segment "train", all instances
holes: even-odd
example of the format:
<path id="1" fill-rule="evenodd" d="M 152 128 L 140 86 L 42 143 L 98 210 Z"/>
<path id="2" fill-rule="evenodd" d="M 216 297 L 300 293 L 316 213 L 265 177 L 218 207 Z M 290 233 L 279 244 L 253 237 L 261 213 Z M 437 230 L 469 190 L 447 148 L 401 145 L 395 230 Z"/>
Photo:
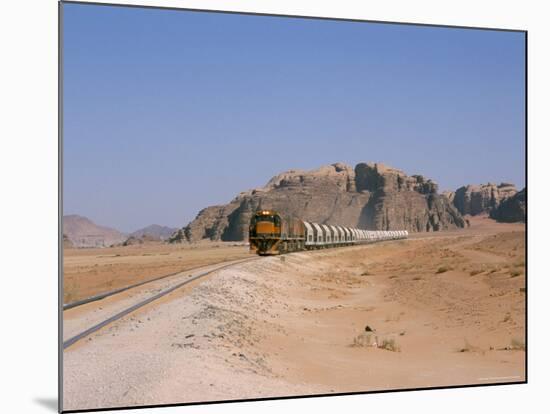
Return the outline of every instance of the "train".
<path id="1" fill-rule="evenodd" d="M 283 216 L 272 210 L 258 210 L 251 218 L 249 229 L 249 239 L 250 251 L 262 256 L 275 255 L 298 251 L 329 248 L 354 245 L 387 240 L 407 239 L 408 235 L 408 230 L 375 231 L 309 222 L 290 216 Z"/>

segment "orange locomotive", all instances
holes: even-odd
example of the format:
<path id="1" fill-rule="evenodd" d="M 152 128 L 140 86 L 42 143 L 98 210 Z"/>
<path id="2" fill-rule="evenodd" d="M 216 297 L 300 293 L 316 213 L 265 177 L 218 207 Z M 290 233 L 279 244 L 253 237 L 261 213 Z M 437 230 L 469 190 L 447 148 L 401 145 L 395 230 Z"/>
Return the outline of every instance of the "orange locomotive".
<path id="1" fill-rule="evenodd" d="M 260 255 L 271 255 L 301 250 L 305 249 L 306 232 L 304 224 L 301 220 L 291 217 L 284 218 L 274 211 L 270 210 L 260 210 L 252 217 L 249 229 L 249 235 L 250 249 Z"/>

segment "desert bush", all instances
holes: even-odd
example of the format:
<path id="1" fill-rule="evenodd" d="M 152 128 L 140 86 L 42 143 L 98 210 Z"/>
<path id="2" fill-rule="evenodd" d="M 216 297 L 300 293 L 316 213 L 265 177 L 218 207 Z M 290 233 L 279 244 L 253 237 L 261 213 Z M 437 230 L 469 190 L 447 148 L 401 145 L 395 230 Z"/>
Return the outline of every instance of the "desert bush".
<path id="1" fill-rule="evenodd" d="M 442 266 L 440 267 L 439 267 L 435 273 L 438 274 L 444 273 L 450 270 L 453 270 L 450 267 L 446 266 Z"/>
<path id="2" fill-rule="evenodd" d="M 394 352 L 400 352 L 401 350 L 400 346 L 397 343 L 394 339 L 390 338 L 391 339 L 383 339 L 381 345 L 380 343 L 379 348 Z"/>
<path id="3" fill-rule="evenodd" d="M 377 336 L 371 333 L 362 333 L 354 338 L 353 343 L 350 345 L 353 347 L 372 347 L 377 346 L 377 342 L 378 340 Z"/>
<path id="4" fill-rule="evenodd" d="M 483 272 L 482 270 L 478 269 L 474 270 L 473 269 L 470 273 L 470 276 L 474 276 Z"/>
<path id="5" fill-rule="evenodd" d="M 511 277 L 516 277 L 522 274 L 522 272 L 515 270 L 511 272 L 510 273 Z"/>

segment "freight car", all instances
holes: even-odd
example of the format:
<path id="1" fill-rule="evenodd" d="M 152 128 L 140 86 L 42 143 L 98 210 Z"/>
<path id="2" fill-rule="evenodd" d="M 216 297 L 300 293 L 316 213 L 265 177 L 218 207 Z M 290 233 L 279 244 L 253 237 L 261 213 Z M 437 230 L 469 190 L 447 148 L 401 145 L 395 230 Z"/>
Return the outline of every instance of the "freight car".
<path id="1" fill-rule="evenodd" d="M 252 216 L 249 229 L 249 236 L 250 250 L 260 255 L 273 255 L 296 251 L 346 246 L 379 241 L 403 239 L 408 237 L 408 232 L 404 230 L 382 231 L 372 231 L 354 228 L 306 222 L 293 217 L 283 217 L 273 210 L 260 210 Z"/>

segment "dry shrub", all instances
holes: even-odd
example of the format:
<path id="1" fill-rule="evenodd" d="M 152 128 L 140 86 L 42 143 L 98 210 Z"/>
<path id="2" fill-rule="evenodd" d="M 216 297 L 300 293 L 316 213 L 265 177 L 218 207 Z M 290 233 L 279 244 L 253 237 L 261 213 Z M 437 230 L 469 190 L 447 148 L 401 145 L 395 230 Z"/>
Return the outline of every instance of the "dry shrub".
<path id="1" fill-rule="evenodd" d="M 470 273 L 470 276 L 474 276 L 483 272 L 483 270 L 477 269 L 476 270 L 472 270 Z"/>
<path id="2" fill-rule="evenodd" d="M 438 274 L 444 273 L 451 270 L 453 269 L 447 266 L 440 266 L 435 273 Z"/>
<path id="3" fill-rule="evenodd" d="M 388 338 L 390 339 L 383 339 L 381 345 L 380 343 L 379 348 L 394 352 L 401 352 L 401 348 L 393 338 Z"/>
<path id="4" fill-rule="evenodd" d="M 364 332 L 354 338 L 353 343 L 350 345 L 353 347 L 376 347 L 377 345 L 378 339 L 376 335 L 372 333 L 366 333 Z"/>
<path id="5" fill-rule="evenodd" d="M 353 343 L 350 345 L 353 347 L 377 347 L 386 350 L 394 352 L 401 352 L 401 349 L 397 342 L 392 338 L 384 338 L 380 340 L 378 336 L 373 333 L 368 333 L 364 332 L 354 338 Z"/>

